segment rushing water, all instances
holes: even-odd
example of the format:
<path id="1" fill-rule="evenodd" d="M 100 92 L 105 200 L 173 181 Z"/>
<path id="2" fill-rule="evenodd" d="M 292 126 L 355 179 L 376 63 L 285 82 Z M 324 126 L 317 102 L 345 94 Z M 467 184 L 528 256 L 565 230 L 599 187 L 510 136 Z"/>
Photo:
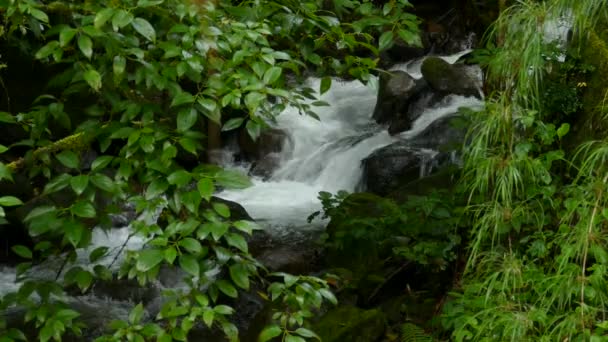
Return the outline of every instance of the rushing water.
<path id="1" fill-rule="evenodd" d="M 284 130 L 290 136 L 291 144 L 280 155 L 281 164 L 268 180 L 254 178 L 252 187 L 243 190 L 222 192 L 219 196 L 240 203 L 254 219 L 266 226 L 269 233 L 277 237 L 294 236 L 298 233 L 323 228 L 323 221 L 310 226 L 306 220 L 309 215 L 322 207 L 317 197 L 320 191 L 336 192 L 340 190 L 353 191 L 359 188 L 363 172 L 360 162 L 377 149 L 401 139 L 409 139 L 421 132 L 436 120 L 450 114 L 457 112 L 459 107 L 476 107 L 481 104 L 481 100 L 459 96 L 448 96 L 439 104 L 425 109 L 420 117 L 414 122 L 410 131 L 394 136 L 389 135 L 385 127 L 376 124 L 371 117 L 377 98 L 376 79 L 367 86 L 357 81 L 346 81 L 334 80 L 332 88 L 320 98 L 332 105 L 328 107 L 319 107 L 315 110 L 321 120 L 301 115 L 293 108 L 286 109 L 277 119 L 277 128 Z M 79 264 L 88 268 L 94 267 L 88 261 L 88 255 L 95 247 L 104 246 L 109 248 L 109 256 L 97 262 L 106 265 L 119 266 L 123 249 L 137 250 L 143 247 L 144 241 L 131 235 L 130 226 L 103 231 L 96 228 L 93 233 L 92 246 L 86 250 L 79 251 Z M 117 309 L 117 317 L 123 317 L 133 304 L 128 302 L 115 302 L 90 295 L 70 299 L 76 304 L 101 308 L 105 305 Z M 8 267 L 0 268 L 0 295 L 17 290 L 19 285 L 15 282 L 15 270 Z M 61 267 L 59 262 L 51 262 L 31 270 L 34 277 L 53 279 Z M 407 71 L 414 77 L 420 78 L 420 60 L 395 67 Z M 309 79 L 308 86 L 318 90 L 320 79 Z M 452 63 L 466 52 L 443 58 Z M 248 168 L 248 165 L 226 165 L 232 167 Z M 421 174 L 425 174 L 425 170 L 421 167 Z"/>

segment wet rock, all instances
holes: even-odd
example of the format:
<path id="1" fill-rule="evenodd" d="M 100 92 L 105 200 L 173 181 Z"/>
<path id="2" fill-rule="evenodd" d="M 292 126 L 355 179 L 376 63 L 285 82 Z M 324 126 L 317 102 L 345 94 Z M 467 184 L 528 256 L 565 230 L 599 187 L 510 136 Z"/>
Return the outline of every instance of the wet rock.
<path id="1" fill-rule="evenodd" d="M 257 140 L 254 141 L 249 135 L 246 130 L 241 131 L 238 141 L 239 141 L 239 146 L 246 159 L 252 161 L 259 160 L 268 154 L 281 152 L 291 141 L 289 135 L 283 130 L 275 128 L 271 128 L 263 131 L 260 135 Z"/>
<path id="2" fill-rule="evenodd" d="M 446 152 L 460 149 L 464 141 L 470 121 L 458 114 L 451 114 L 436 120 L 409 141 L 410 145 L 414 147 L 431 149 Z"/>
<path id="3" fill-rule="evenodd" d="M 249 176 L 255 176 L 263 178 L 264 180 L 268 180 L 272 175 L 279 167 L 281 162 L 281 158 L 279 153 L 270 153 L 261 159 L 254 162 L 251 167 L 249 171 Z"/>
<path id="4" fill-rule="evenodd" d="M 378 310 L 365 310 L 352 306 L 341 306 L 328 311 L 313 328 L 323 342 L 342 342 L 346 341 L 353 342 L 367 342 L 379 340 L 383 335 L 386 329 L 386 319 L 383 313 Z"/>
<path id="5" fill-rule="evenodd" d="M 377 123 L 393 125 L 397 122 L 399 127 L 403 127 L 404 130 L 410 127 L 412 122 L 417 118 L 412 116 L 416 111 L 410 111 L 410 106 L 418 100 L 427 86 L 424 81 L 418 81 L 405 72 L 397 70 L 391 72 L 391 74 L 383 74 L 380 79 L 380 83 L 377 100 L 373 115 L 373 118 Z"/>
<path id="6" fill-rule="evenodd" d="M 433 89 L 440 92 L 468 96 L 474 96 L 480 98 L 479 82 L 472 76 L 468 66 L 460 64 L 451 64 L 438 57 L 427 57 L 422 64 L 421 70 L 423 77 Z"/>
<path id="7" fill-rule="evenodd" d="M 374 152 L 362 162 L 364 171 L 363 184 L 367 191 L 382 196 L 386 195 L 401 183 L 414 180 L 420 177 L 422 164 L 431 158 L 428 155 L 418 149 L 412 148 L 407 141 L 400 141 L 379 149 Z"/>

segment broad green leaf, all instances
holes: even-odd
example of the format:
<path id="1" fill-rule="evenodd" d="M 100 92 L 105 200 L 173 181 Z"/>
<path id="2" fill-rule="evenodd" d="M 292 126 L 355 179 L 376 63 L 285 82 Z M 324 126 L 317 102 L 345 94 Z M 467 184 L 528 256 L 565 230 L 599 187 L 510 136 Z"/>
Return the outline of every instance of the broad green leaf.
<path id="1" fill-rule="evenodd" d="M 82 239 L 85 228 L 83 225 L 78 222 L 74 221 L 69 221 L 63 225 L 64 235 L 67 239 L 74 247 L 78 247 L 79 244 Z M 76 208 L 77 205 L 74 205 L 72 209 Z"/>
<path id="2" fill-rule="evenodd" d="M 147 187 L 145 197 L 148 200 L 153 199 L 163 194 L 168 188 L 169 184 L 163 179 L 159 179 L 155 180 Z"/>
<path id="3" fill-rule="evenodd" d="M 88 83 L 90 87 L 97 91 L 101 88 L 102 84 L 101 76 L 96 70 L 92 69 L 88 69 L 88 70 L 84 72 L 83 76 L 84 80 Z"/>
<path id="4" fill-rule="evenodd" d="M 179 264 L 182 269 L 193 276 L 198 277 L 200 274 L 200 268 L 199 264 L 197 260 L 194 256 L 190 255 L 184 255 L 186 254 L 179 256 Z"/>
<path id="5" fill-rule="evenodd" d="M 168 263 L 172 265 L 177 256 L 177 250 L 172 246 L 164 250 L 164 257 L 167 262 Z"/>
<path id="6" fill-rule="evenodd" d="M 177 120 L 177 132 L 184 132 L 191 128 L 196 122 L 198 118 L 198 112 L 193 108 L 184 108 L 178 113 Z"/>
<path id="7" fill-rule="evenodd" d="M 338 301 L 333 293 L 327 289 L 323 288 L 322 288 L 317 291 L 322 295 L 322 296 L 328 300 L 333 304 L 336 305 Z"/>
<path id="8" fill-rule="evenodd" d="M 28 247 L 21 245 L 16 245 L 11 248 L 14 253 L 23 258 L 28 259 L 32 259 L 33 256 L 31 251 Z"/>
<path id="9" fill-rule="evenodd" d="M 91 59 L 93 51 L 92 47 L 93 45 L 91 38 L 86 35 L 82 34 L 81 34 L 78 39 L 78 46 L 83 55 L 89 59 Z"/>
<path id="10" fill-rule="evenodd" d="M 386 31 L 380 36 L 379 41 L 379 50 L 382 51 L 387 49 L 392 46 L 393 42 L 393 32 L 391 31 Z"/>
<path id="11" fill-rule="evenodd" d="M 561 138 L 565 136 L 570 130 L 570 126 L 568 123 L 564 123 L 558 128 L 557 133 L 558 137 Z"/>
<path id="12" fill-rule="evenodd" d="M 178 106 L 184 104 L 190 104 L 194 102 L 195 101 L 195 97 L 191 94 L 188 92 L 183 91 L 174 96 L 173 98 L 170 106 L 173 107 Z"/>
<path id="13" fill-rule="evenodd" d="M 94 19 L 94 27 L 99 29 L 100 28 L 114 15 L 115 8 L 105 8 L 97 12 L 97 13 Z"/>
<path id="14" fill-rule="evenodd" d="M 240 220 L 233 223 L 234 227 L 239 230 L 248 233 L 246 234 L 251 234 L 255 230 L 259 230 L 263 229 L 256 223 L 251 221 L 244 220 Z"/>
<path id="15" fill-rule="evenodd" d="M 133 18 L 133 15 L 124 10 L 120 9 L 116 10 L 112 18 L 112 24 L 114 31 L 118 31 L 120 29 L 128 25 L 132 22 Z"/>
<path id="16" fill-rule="evenodd" d="M 37 207 L 30 211 L 26 217 L 25 216 L 24 222 L 32 221 L 32 220 L 36 218 L 47 214 L 53 212 L 57 211 L 57 208 L 53 206 L 40 206 L 42 207 Z"/>
<path id="17" fill-rule="evenodd" d="M 255 141 L 258 139 L 261 133 L 261 126 L 257 122 L 253 120 L 249 120 L 246 125 L 246 129 L 250 137 Z"/>
<path id="18" fill-rule="evenodd" d="M 80 175 L 78 176 L 72 177 L 71 181 L 70 179 L 70 184 L 74 192 L 78 195 L 82 194 L 88 185 L 89 178 L 88 175 Z"/>
<path id="19" fill-rule="evenodd" d="M 271 85 L 275 83 L 280 77 L 282 73 L 282 68 L 276 66 L 272 66 L 274 67 L 268 68 L 264 74 L 263 80 L 265 84 Z"/>
<path id="20" fill-rule="evenodd" d="M 218 202 L 213 202 L 212 205 L 213 209 L 221 216 L 225 218 L 229 218 L 230 216 L 230 210 L 228 206 L 226 204 Z"/>
<path id="21" fill-rule="evenodd" d="M 134 324 L 138 323 L 140 322 L 142 318 L 144 313 L 144 308 L 143 306 L 140 302 L 138 305 L 133 308 L 129 314 L 128 319 L 129 323 Z"/>
<path id="22" fill-rule="evenodd" d="M 224 236 L 224 237 L 230 246 L 234 247 L 246 253 L 248 252 L 248 245 L 245 239 L 242 235 L 233 233 L 229 233 Z"/>
<path id="23" fill-rule="evenodd" d="M 308 329 L 304 328 L 298 328 L 294 333 L 303 337 L 308 338 L 314 338 L 320 341 L 320 340 L 319 336 L 312 331 Z"/>
<path id="24" fill-rule="evenodd" d="M 274 324 L 269 326 L 268 326 L 263 329 L 258 338 L 258 342 L 266 342 L 271 340 L 276 337 L 280 336 L 283 332 L 283 331 L 279 325 Z"/>
<path id="25" fill-rule="evenodd" d="M 238 286 L 243 289 L 248 290 L 250 285 L 249 278 L 249 273 L 246 268 L 243 264 L 235 264 L 230 266 L 229 270 L 230 276 L 233 282 Z"/>
<path id="26" fill-rule="evenodd" d="M 148 40 L 155 43 L 156 33 L 152 25 L 146 20 L 142 18 L 135 18 L 131 23 L 134 29 Z"/>
<path id="27" fill-rule="evenodd" d="M 71 176 L 67 174 L 63 174 L 51 180 L 46 184 L 44 190 L 43 189 L 43 194 L 50 194 L 58 191 L 68 186 L 71 179 Z"/>
<path id="28" fill-rule="evenodd" d="M 74 37 L 78 30 L 75 29 L 70 27 L 64 27 L 66 28 L 62 29 L 59 35 L 59 43 L 61 47 L 64 47 L 69 44 Z"/>
<path id="29" fill-rule="evenodd" d="M 244 120 L 244 118 L 233 118 L 229 120 L 224 124 L 223 125 L 221 130 L 224 131 L 229 131 L 237 128 L 241 126 Z"/>
<path id="30" fill-rule="evenodd" d="M 122 56 L 118 55 L 114 57 L 113 62 L 113 70 L 114 76 L 119 78 L 124 74 L 126 67 L 126 58 Z"/>
<path id="31" fill-rule="evenodd" d="M 180 240 L 179 245 L 179 246 L 184 248 L 189 252 L 192 254 L 197 254 L 201 253 L 202 249 L 202 247 L 199 241 L 195 239 L 190 237 L 187 237 L 182 240 Z"/>
<path id="32" fill-rule="evenodd" d="M 251 186 L 252 184 L 248 176 L 240 172 L 233 170 L 223 170 L 216 175 L 215 179 L 217 183 L 221 186 L 232 189 L 241 189 L 246 188 Z"/>
<path id="33" fill-rule="evenodd" d="M 185 185 L 189 183 L 192 178 L 192 175 L 188 172 L 184 170 L 179 170 L 174 172 L 167 177 L 168 182 L 172 185 L 176 185 L 180 187 Z"/>
<path id="34" fill-rule="evenodd" d="M 331 77 L 323 77 L 320 84 L 320 94 L 323 94 L 327 92 L 331 87 L 332 81 Z"/>
<path id="35" fill-rule="evenodd" d="M 208 327 L 211 327 L 213 323 L 214 319 L 215 312 L 211 310 L 207 310 L 203 312 L 203 320 Z"/>
<path id="36" fill-rule="evenodd" d="M 250 111 L 254 112 L 265 99 L 266 101 L 266 95 L 258 92 L 249 92 L 245 97 L 245 104 Z"/>
<path id="37" fill-rule="evenodd" d="M 234 286 L 227 281 L 225 280 L 220 280 L 216 282 L 216 284 L 220 291 L 232 298 L 237 298 L 238 296 L 238 292 Z"/>
<path id="38" fill-rule="evenodd" d="M 4 196 L 0 197 L 0 206 L 6 207 L 11 206 L 18 206 L 23 204 L 23 203 L 19 198 L 12 196 Z"/>
<path id="39" fill-rule="evenodd" d="M 79 161 L 79 156 L 74 152 L 70 150 L 64 150 L 56 155 L 55 157 L 60 161 L 60 163 L 69 168 L 75 169 L 79 168 L 80 160 Z"/>
<path id="40" fill-rule="evenodd" d="M 49 23 L 49 19 L 46 13 L 36 8 L 32 7 L 29 8 L 30 15 L 31 15 L 35 18 L 45 23 Z"/>
<path id="41" fill-rule="evenodd" d="M 307 341 L 303 338 L 299 336 L 293 335 L 287 335 L 284 341 L 287 342 L 305 342 Z"/>
<path id="42" fill-rule="evenodd" d="M 4 164 L 0 162 L 0 180 L 5 179 L 10 180 L 8 181 L 13 181 L 13 176 L 12 178 L 11 170 Z"/>
<path id="43" fill-rule="evenodd" d="M 214 311 L 219 314 L 226 315 L 230 315 L 234 313 L 234 309 L 226 305 L 219 305 L 215 307 L 214 306 Z"/>
<path id="44" fill-rule="evenodd" d="M 164 258 L 164 252 L 158 249 L 147 249 L 140 252 L 137 258 L 136 268 L 142 272 L 146 272 L 150 270 L 160 264 Z"/>
<path id="45" fill-rule="evenodd" d="M 109 248 L 105 246 L 102 246 L 95 249 L 90 253 L 89 257 L 89 261 L 92 263 L 94 263 L 101 259 L 101 258 L 105 256 L 109 249 Z"/>
<path id="46" fill-rule="evenodd" d="M 75 279 L 76 282 L 78 286 L 83 292 L 87 289 L 88 289 L 91 284 L 93 279 L 93 275 L 89 272 L 84 270 L 82 270 L 76 274 Z"/>
<path id="47" fill-rule="evenodd" d="M 208 201 L 210 200 L 215 190 L 215 188 L 212 180 L 208 178 L 203 178 L 199 180 L 197 184 L 197 188 L 202 198 L 203 198 Z"/>
<path id="48" fill-rule="evenodd" d="M 9 123 L 14 123 L 16 122 L 15 118 L 11 113 L 0 111 L 0 122 Z"/>
<path id="49" fill-rule="evenodd" d="M 37 59 L 41 59 L 45 58 L 49 56 L 55 52 L 55 50 L 59 48 L 59 41 L 57 41 L 53 40 L 48 43 L 39 50 L 36 52 L 35 57 Z"/>
<path id="50" fill-rule="evenodd" d="M 191 153 L 196 155 L 197 146 L 197 142 L 194 140 L 190 138 L 183 137 L 178 140 L 180 146 L 181 146 L 187 151 Z"/>
<path id="51" fill-rule="evenodd" d="M 104 168 L 113 160 L 113 156 L 100 156 L 93 161 L 91 165 L 91 170 L 94 171 L 98 171 Z"/>
<path id="52" fill-rule="evenodd" d="M 116 191 L 116 187 L 113 181 L 108 176 L 101 174 L 95 174 L 91 176 L 90 177 L 90 181 L 97 187 L 102 190 L 112 193 Z"/>
<path id="53" fill-rule="evenodd" d="M 96 215 L 96 211 L 92 204 L 89 202 L 84 201 L 81 201 L 77 202 L 72 206 L 71 211 L 74 215 L 85 218 L 94 218 Z"/>

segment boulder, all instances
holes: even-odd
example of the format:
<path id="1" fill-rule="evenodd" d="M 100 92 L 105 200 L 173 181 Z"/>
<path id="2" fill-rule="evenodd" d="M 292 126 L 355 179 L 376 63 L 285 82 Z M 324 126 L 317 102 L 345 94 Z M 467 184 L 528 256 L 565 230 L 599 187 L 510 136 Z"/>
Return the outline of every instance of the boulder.
<path id="1" fill-rule="evenodd" d="M 433 89 L 440 92 L 466 96 L 474 96 L 480 98 L 479 82 L 472 76 L 466 65 L 458 64 L 450 64 L 444 60 L 438 57 L 428 57 L 423 61 L 421 69 L 423 77 Z"/>
<path id="2" fill-rule="evenodd" d="M 427 127 L 421 132 L 409 140 L 409 144 L 413 147 L 431 149 L 444 152 L 448 152 L 460 149 L 460 147 L 463 143 L 466 135 L 469 122 L 465 117 L 457 114 L 453 114 L 442 117 L 436 120 Z"/>
<path id="3" fill-rule="evenodd" d="M 252 163 L 249 173 L 250 176 L 255 176 L 260 177 L 264 180 L 268 180 L 272 175 L 279 167 L 281 162 L 281 155 L 278 153 L 271 153 Z"/>
<path id="4" fill-rule="evenodd" d="M 259 160 L 272 153 L 279 153 L 289 144 L 291 144 L 291 137 L 283 130 L 275 128 L 271 128 L 263 131 L 255 142 L 250 136 L 246 130 L 242 130 L 239 135 L 238 141 L 241 152 L 246 160 L 253 161 Z"/>
<path id="5" fill-rule="evenodd" d="M 407 141 L 399 141 L 374 151 L 372 154 L 362 161 L 364 170 L 363 185 L 367 191 L 382 196 L 389 194 L 393 189 L 401 183 L 417 179 L 421 174 L 421 168 L 423 164 L 429 157 L 418 149 L 412 148 Z"/>
<path id="6" fill-rule="evenodd" d="M 380 78 L 380 83 L 376 105 L 373 114 L 373 119 L 378 123 L 391 125 L 398 121 L 400 122 L 399 126 L 403 126 L 406 130 L 416 118 L 411 116 L 412 112 L 409 109 L 410 105 L 416 101 L 427 86 L 424 81 L 418 81 L 405 72 L 397 70 L 393 71 L 389 74 L 383 74 Z"/>
<path id="7" fill-rule="evenodd" d="M 340 306 L 329 311 L 313 326 L 313 330 L 317 333 L 322 341 L 327 342 L 342 342 L 346 341 L 353 342 L 362 342 L 379 341 L 382 337 L 386 329 L 386 319 L 384 314 L 378 310 L 365 310 L 352 306 Z"/>

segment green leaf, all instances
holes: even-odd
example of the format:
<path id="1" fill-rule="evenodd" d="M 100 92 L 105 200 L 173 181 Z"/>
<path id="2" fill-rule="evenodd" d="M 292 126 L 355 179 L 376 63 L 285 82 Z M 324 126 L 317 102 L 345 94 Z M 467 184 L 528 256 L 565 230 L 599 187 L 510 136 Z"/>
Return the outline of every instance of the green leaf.
<path id="1" fill-rule="evenodd" d="M 229 131 L 237 128 L 241 126 L 244 120 L 244 118 L 233 118 L 229 120 L 222 126 L 221 132 L 222 131 Z"/>
<path id="2" fill-rule="evenodd" d="M 133 15 L 124 10 L 120 9 L 115 12 L 115 13 L 112 18 L 112 24 L 114 31 L 119 31 L 117 30 L 126 26 L 131 23 L 133 19 Z"/>
<path id="3" fill-rule="evenodd" d="M 83 201 L 79 201 L 74 204 L 71 209 L 72 214 L 73 214 L 80 217 L 87 218 L 94 218 L 96 215 L 96 211 L 93 205 L 89 202 Z"/>
<path id="4" fill-rule="evenodd" d="M 557 133 L 559 139 L 560 137 L 560 139 L 566 135 L 570 130 L 570 126 L 568 123 L 564 123 L 558 128 Z"/>
<path id="5" fill-rule="evenodd" d="M 126 58 L 123 56 L 118 55 L 114 57 L 113 62 L 113 70 L 114 76 L 119 78 L 120 77 L 124 74 L 126 67 Z"/>
<path id="6" fill-rule="evenodd" d="M 32 259 L 33 256 L 31 251 L 28 247 L 21 245 L 16 245 L 11 248 L 14 253 L 23 258 L 28 259 Z"/>
<path id="7" fill-rule="evenodd" d="M 285 342 L 306 342 L 306 340 L 299 336 L 291 335 L 287 335 L 285 339 Z"/>
<path id="8" fill-rule="evenodd" d="M 213 323 L 214 319 L 215 312 L 212 310 L 205 310 L 203 314 L 203 320 L 208 327 L 211 327 Z"/>
<path id="9" fill-rule="evenodd" d="M 190 255 L 181 255 L 179 258 L 179 264 L 182 269 L 193 276 L 198 277 L 200 274 L 200 268 L 199 264 L 197 260 L 194 256 Z"/>
<path id="10" fill-rule="evenodd" d="M 30 15 L 31 15 L 35 18 L 45 23 L 49 23 L 49 19 L 46 13 L 38 9 L 31 7 L 29 9 Z"/>
<path id="11" fill-rule="evenodd" d="M 201 253 L 202 249 L 202 247 L 199 241 L 195 239 L 190 237 L 185 238 L 179 242 L 179 246 L 184 248 L 190 252 L 192 254 L 197 254 Z"/>
<path id="12" fill-rule="evenodd" d="M 283 332 L 283 331 L 279 325 L 274 324 L 269 326 L 268 326 L 263 329 L 258 338 L 258 342 L 266 342 L 271 340 L 276 337 L 280 336 Z"/>
<path id="13" fill-rule="evenodd" d="M 99 170 L 104 168 L 113 160 L 113 156 L 100 156 L 93 161 L 91 165 L 91 170 L 94 171 L 99 171 Z"/>
<path id="14" fill-rule="evenodd" d="M 391 31 L 386 31 L 380 36 L 379 41 L 379 50 L 382 51 L 387 49 L 391 47 L 393 43 L 393 32 Z"/>
<path id="15" fill-rule="evenodd" d="M 101 88 L 102 84 L 102 81 L 101 76 L 96 70 L 92 69 L 88 69 L 88 70 L 84 72 L 83 76 L 84 80 L 88 83 L 90 87 L 97 91 Z"/>
<path id="16" fill-rule="evenodd" d="M 178 140 L 180 146 L 181 146 L 187 151 L 191 153 L 196 155 L 197 146 L 197 142 L 191 138 L 183 137 Z"/>
<path id="17" fill-rule="evenodd" d="M 59 42 L 57 41 L 51 41 L 48 43 L 39 50 L 36 52 L 35 57 L 37 59 L 42 59 L 47 57 L 54 53 L 59 47 Z"/>
<path id="18" fill-rule="evenodd" d="M 91 176 L 90 177 L 90 181 L 97 187 L 102 190 L 112 193 L 116 191 L 116 187 L 113 181 L 108 176 L 101 174 L 95 174 Z"/>
<path id="19" fill-rule="evenodd" d="M 78 286 L 83 292 L 91 285 L 93 279 L 93 275 L 89 272 L 84 270 L 82 270 L 76 274 L 75 279 Z"/>
<path id="20" fill-rule="evenodd" d="M 258 92 L 253 91 L 253 92 L 248 93 L 245 97 L 245 104 L 250 111 L 254 112 L 265 99 L 266 101 L 266 95 Z"/>
<path id="21" fill-rule="evenodd" d="M 109 248 L 105 246 L 102 246 L 95 249 L 91 252 L 89 256 L 89 260 L 91 263 L 95 263 L 96 262 L 106 255 L 106 254 L 109 249 Z"/>
<path id="22" fill-rule="evenodd" d="M 148 40 L 152 42 L 155 42 L 156 34 L 154 29 L 152 25 L 146 20 L 142 18 L 135 18 L 132 23 L 132 25 L 134 29 Z"/>
<path id="23" fill-rule="evenodd" d="M 262 228 L 256 223 L 251 221 L 241 220 L 233 223 L 234 227 L 239 230 L 251 235 L 254 230 L 261 230 Z"/>
<path id="24" fill-rule="evenodd" d="M 11 206 L 18 206 L 23 204 L 23 202 L 19 199 L 17 197 L 11 196 L 3 196 L 1 197 L 0 198 L 0 206 L 6 207 Z"/>
<path id="25" fill-rule="evenodd" d="M 4 164 L 0 162 L 0 180 L 5 179 L 12 181 L 13 181 L 13 178 L 11 174 L 11 170 Z"/>
<path id="26" fill-rule="evenodd" d="M 197 184 L 197 188 L 202 198 L 203 198 L 208 201 L 210 200 L 215 190 L 215 188 L 212 180 L 208 178 L 203 178 L 199 180 Z"/>
<path id="27" fill-rule="evenodd" d="M 66 28 L 62 29 L 59 35 L 59 46 L 64 47 L 69 44 L 74 37 L 78 30 L 75 29 L 70 27 L 64 27 Z"/>
<path id="28" fill-rule="evenodd" d="M 148 249 L 140 252 L 137 261 L 136 266 L 137 270 L 142 272 L 146 272 L 157 266 L 164 258 L 164 254 L 162 250 L 156 249 Z"/>
<path id="29" fill-rule="evenodd" d="M 91 38 L 86 35 L 82 34 L 81 34 L 78 39 L 78 46 L 83 55 L 89 59 L 91 59 L 93 51 L 92 46 L 93 44 Z"/>
<path id="30" fill-rule="evenodd" d="M 216 282 L 216 284 L 221 292 L 232 298 L 237 298 L 238 296 L 238 292 L 234 286 L 227 281 L 225 280 L 220 280 Z"/>
<path id="31" fill-rule="evenodd" d="M 144 313 L 144 308 L 143 306 L 140 302 L 138 305 L 133 308 L 129 314 L 129 315 L 128 319 L 130 324 L 135 324 L 140 322 L 142 318 Z"/>
<path id="32" fill-rule="evenodd" d="M 80 161 L 79 160 L 79 156 L 74 152 L 70 150 L 64 150 L 55 156 L 60 162 L 60 163 L 69 168 L 75 169 L 79 168 Z"/>
<path id="33" fill-rule="evenodd" d="M 185 108 L 178 113 L 177 120 L 177 132 L 184 132 L 191 128 L 196 122 L 198 118 L 198 112 L 193 108 Z"/>
<path id="34" fill-rule="evenodd" d="M 81 240 L 85 229 L 83 225 L 78 222 L 74 221 L 68 221 L 63 225 L 64 235 L 71 244 L 75 247 L 77 247 Z"/>
<path id="35" fill-rule="evenodd" d="M 218 202 L 213 202 L 212 205 L 213 209 L 221 216 L 225 218 L 229 218 L 230 216 L 230 210 L 228 206 L 226 204 Z"/>
<path id="36" fill-rule="evenodd" d="M 176 185 L 179 187 L 183 186 L 189 183 L 192 178 L 192 175 L 188 172 L 184 170 L 179 170 L 174 172 L 167 177 L 168 182 L 172 185 Z"/>
<path id="37" fill-rule="evenodd" d="M 105 8 L 97 12 L 97 13 L 94 19 L 94 27 L 99 29 L 100 28 L 114 15 L 115 8 Z"/>
<path id="38" fill-rule="evenodd" d="M 322 288 L 317 291 L 321 294 L 321 295 L 332 303 L 332 304 L 337 305 L 337 300 L 335 296 L 332 292 L 327 289 L 323 288 Z"/>
<path id="39" fill-rule="evenodd" d="M 331 77 L 325 77 L 323 78 L 322 78 L 320 86 L 320 93 L 321 95 L 327 92 L 331 87 L 332 81 Z"/>
<path id="40" fill-rule="evenodd" d="M 77 196 L 78 195 L 82 194 L 89 184 L 89 176 L 85 175 L 80 175 L 78 176 L 73 177 L 70 181 L 70 185 L 72 186 L 72 191 L 73 189 Z"/>
<path id="41" fill-rule="evenodd" d="M 271 85 L 275 83 L 280 77 L 282 73 L 282 68 L 276 66 L 272 66 L 274 67 L 268 68 L 264 74 L 263 80 L 267 85 Z"/>
<path id="42" fill-rule="evenodd" d="M 159 196 L 165 192 L 168 189 L 169 185 L 164 179 L 157 179 L 152 182 L 146 189 L 145 198 L 148 200 L 155 198 Z"/>
<path id="43" fill-rule="evenodd" d="M 68 186 L 71 179 L 71 176 L 67 174 L 63 174 L 49 181 L 45 186 L 44 191 L 43 189 L 43 194 L 50 194 L 58 191 Z"/>
<path id="44" fill-rule="evenodd" d="M 261 133 L 261 126 L 257 122 L 253 120 L 249 120 L 246 125 L 246 128 L 249 135 L 255 142 L 259 137 Z"/>
<path id="45" fill-rule="evenodd" d="M 230 314 L 234 313 L 234 309 L 226 305 L 219 305 L 215 307 L 214 306 L 214 311 L 219 314 L 226 315 L 232 315 Z"/>
<path id="46" fill-rule="evenodd" d="M 230 266 L 229 270 L 230 276 L 233 282 L 238 286 L 243 289 L 248 290 L 250 285 L 249 278 L 249 273 L 246 268 L 243 264 L 235 264 Z"/>
<path id="47" fill-rule="evenodd" d="M 188 92 L 183 91 L 174 96 L 173 98 L 170 106 L 173 107 L 185 104 L 190 104 L 194 102 L 195 101 L 195 97 L 191 94 Z"/>
<path id="48" fill-rule="evenodd" d="M 215 179 L 217 183 L 221 186 L 232 189 L 243 189 L 251 186 L 252 184 L 249 178 L 244 174 L 240 172 L 233 170 L 223 170 L 216 175 Z"/>
<path id="49" fill-rule="evenodd" d="M 9 123 L 14 123 L 16 122 L 15 118 L 11 113 L 0 111 L 0 122 Z"/>
<path id="50" fill-rule="evenodd" d="M 248 246 L 247 242 L 243 236 L 239 234 L 231 233 L 227 233 L 224 237 L 230 246 L 232 246 L 246 253 L 248 252 Z"/>
<path id="51" fill-rule="evenodd" d="M 47 214 L 53 212 L 57 210 L 56 207 L 52 206 L 40 206 L 42 207 L 37 207 L 32 210 L 28 214 L 24 219 L 24 223 L 25 222 L 31 221 L 36 218 Z"/>
<path id="52" fill-rule="evenodd" d="M 172 265 L 177 256 L 177 250 L 172 246 L 164 250 L 164 257 L 167 262 L 168 263 Z"/>
<path id="53" fill-rule="evenodd" d="M 304 328 L 298 328 L 294 333 L 303 337 L 310 338 L 315 338 L 318 340 L 320 340 L 319 336 L 312 331 L 308 329 Z"/>

